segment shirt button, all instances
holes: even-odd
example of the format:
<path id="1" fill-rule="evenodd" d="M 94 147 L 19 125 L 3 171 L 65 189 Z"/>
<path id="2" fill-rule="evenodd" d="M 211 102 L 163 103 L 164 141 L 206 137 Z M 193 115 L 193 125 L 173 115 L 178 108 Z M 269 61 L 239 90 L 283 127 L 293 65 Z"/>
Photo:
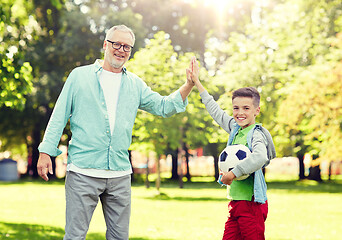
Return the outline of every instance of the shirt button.
<path id="1" fill-rule="evenodd" d="M 109 133 L 109 131 L 106 131 L 106 133 Z"/>
<path id="2" fill-rule="evenodd" d="M 102 106 L 103 105 L 106 103 L 102 102 Z"/>

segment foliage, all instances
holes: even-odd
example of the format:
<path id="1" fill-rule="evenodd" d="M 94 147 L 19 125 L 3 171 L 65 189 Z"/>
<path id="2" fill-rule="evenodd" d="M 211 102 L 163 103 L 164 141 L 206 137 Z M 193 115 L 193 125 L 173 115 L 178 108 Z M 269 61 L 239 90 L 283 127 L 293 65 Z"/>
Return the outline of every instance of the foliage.
<path id="1" fill-rule="evenodd" d="M 341 99 L 340 84 L 341 46 L 337 34 L 342 32 L 342 3 L 338 0 L 286 0 L 254 1 L 250 0 L 230 1 L 221 9 L 216 8 L 215 1 L 209 5 L 207 1 L 159 0 L 103 0 L 99 1 L 45 0 L 1 0 L 0 35 L 1 76 L 0 89 L 0 129 L 1 151 L 26 144 L 30 151 L 37 148 L 58 95 L 68 74 L 74 67 L 92 63 L 101 56 L 101 49 L 106 30 L 114 24 L 128 24 L 136 34 L 133 58 L 127 65 L 128 69 L 142 78 L 155 91 L 167 95 L 179 88 L 185 81 L 185 70 L 192 55 L 197 55 L 203 67 L 200 77 L 203 84 L 225 110 L 231 113 L 231 93 L 234 89 L 245 86 L 255 86 L 262 93 L 261 112 L 257 119 L 273 134 L 279 156 L 303 154 L 308 151 L 332 160 L 339 158 L 341 138 Z M 204 108 L 197 91 L 192 90 L 186 112 L 165 119 L 141 112 L 137 116 L 133 139 L 134 149 L 154 149 L 159 155 L 170 149 L 177 149 L 183 141 L 190 148 L 203 147 L 215 156 L 227 140 L 227 134 L 215 124 Z"/>
<path id="2" fill-rule="evenodd" d="M 341 31 L 341 18 L 342 4 L 338 1 L 320 1 L 315 7 L 309 8 L 310 12 L 305 13 L 308 17 L 305 21 L 307 40 L 310 44 L 310 48 L 302 52 L 302 56 L 305 56 L 308 60 L 309 64 L 300 68 L 294 75 L 295 81 L 286 88 L 285 100 L 280 103 L 276 129 L 282 136 L 278 138 L 281 148 L 286 154 L 310 152 L 315 158 L 319 156 L 331 160 L 337 160 L 341 159 L 341 139 L 342 129 L 340 125 L 341 120 L 340 113 L 338 109 L 341 101 L 340 67 L 341 55 L 337 31 Z M 303 5 L 304 9 L 307 9 L 307 5 Z"/>
<path id="3" fill-rule="evenodd" d="M 127 65 L 128 70 L 133 72 L 146 81 L 147 85 L 160 94 L 166 96 L 177 90 L 181 86 L 185 83 L 186 79 L 185 70 L 189 65 L 191 54 L 180 55 L 174 52 L 171 41 L 164 32 L 158 32 L 149 42 L 144 48 L 137 52 Z M 145 142 L 153 144 L 155 150 L 158 155 L 164 154 L 166 150 L 170 149 L 174 150 L 179 147 L 182 139 L 188 140 L 187 144 L 191 144 L 190 139 L 185 136 L 189 133 L 194 131 L 188 131 L 188 127 L 201 128 L 196 125 L 196 119 L 198 124 L 204 124 L 199 122 L 200 116 L 199 112 L 194 106 L 194 101 L 199 101 L 198 96 L 189 96 L 189 106 L 193 111 L 188 111 L 185 113 L 177 114 L 169 118 L 164 118 L 152 115 L 143 111 L 139 111 L 137 117 L 134 127 L 134 144 Z M 195 137 L 191 136 L 192 143 L 196 143 L 196 141 L 203 142 L 203 136 L 198 135 Z"/>
<path id="4" fill-rule="evenodd" d="M 23 109 L 25 101 L 25 95 L 32 91 L 31 74 L 32 68 L 29 62 L 26 61 L 25 58 L 28 41 L 27 39 L 32 38 L 31 33 L 35 31 L 36 23 L 33 19 L 28 16 L 28 12 L 32 7 L 32 1 L 26 1 L 18 0 L 12 1 L 6 0 L 1 2 L 0 15 L 0 57 L 1 61 L 0 66 L 0 108 L 2 105 L 13 108 Z"/>
<path id="5" fill-rule="evenodd" d="M 342 98 L 342 83 L 341 79 L 342 67 L 341 63 L 334 69 L 322 69 L 322 66 L 312 66 L 309 72 L 303 73 L 300 77 L 300 83 L 298 87 L 293 90 L 281 104 L 279 112 L 280 118 L 278 123 L 285 127 L 284 132 L 289 134 L 288 137 L 289 144 L 295 139 L 290 134 L 300 132 L 303 136 L 303 145 L 307 146 L 307 152 L 314 156 L 318 156 L 332 160 L 339 161 L 342 159 Z"/>
<path id="6" fill-rule="evenodd" d="M 221 65 L 214 78 L 216 82 L 224 85 L 228 94 L 223 95 L 219 102 L 228 102 L 230 96 L 229 92 L 237 88 L 247 86 L 255 86 L 261 93 L 261 114 L 256 120 L 263 123 L 273 134 L 279 155 L 291 155 L 300 151 L 307 151 L 308 142 L 303 140 L 306 132 L 285 130 L 282 123 L 289 121 L 289 117 L 283 121 L 277 120 L 277 111 L 281 115 L 285 108 L 279 110 L 280 105 L 288 106 L 288 102 L 283 102 L 287 97 L 289 101 L 294 101 L 294 96 L 299 94 L 291 94 L 296 87 L 303 91 L 302 85 L 304 81 L 309 82 L 307 86 L 318 81 L 318 77 L 316 73 L 323 69 L 327 70 L 330 66 L 334 66 L 339 58 L 340 52 L 330 46 L 336 35 L 336 30 L 341 28 L 340 23 L 341 3 L 337 1 L 294 1 L 288 0 L 273 5 L 254 7 L 257 13 L 250 23 L 246 25 L 244 31 L 231 33 L 228 41 L 220 45 L 220 49 L 212 49 L 212 56 L 226 56 L 226 61 Z M 298 108 L 293 108 L 288 114 L 301 114 Z M 307 80 L 305 73 L 316 77 Z M 330 102 L 334 102 L 334 99 L 326 99 Z M 301 96 L 306 97 L 305 91 Z M 289 139 L 295 140 L 290 143 Z M 318 150 L 317 146 L 313 148 Z"/>
<path id="7" fill-rule="evenodd" d="M 115 25 L 123 24 L 131 28 L 135 35 L 136 41 L 132 53 L 132 55 L 144 45 L 144 41 L 143 40 L 146 36 L 147 32 L 146 27 L 142 24 L 143 18 L 140 14 L 135 12 L 129 7 L 127 7 L 127 1 L 123 0 L 111 1 L 107 0 L 103 1 L 93 0 L 88 1 L 80 1 L 79 6 L 80 10 L 83 14 L 88 20 L 90 27 L 91 32 L 98 36 L 100 40 L 104 41 L 105 34 L 108 29 Z M 86 28 L 87 30 L 90 28 Z"/>

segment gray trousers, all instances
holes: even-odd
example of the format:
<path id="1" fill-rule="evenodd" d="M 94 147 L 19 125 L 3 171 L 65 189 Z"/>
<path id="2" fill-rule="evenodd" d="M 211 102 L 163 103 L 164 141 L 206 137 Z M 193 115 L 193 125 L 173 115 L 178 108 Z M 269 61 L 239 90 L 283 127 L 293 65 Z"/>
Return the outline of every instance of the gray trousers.
<path id="1" fill-rule="evenodd" d="M 131 208 L 131 175 L 115 178 L 94 178 L 70 171 L 68 171 L 66 177 L 65 185 L 66 203 L 66 223 L 64 240 L 84 240 L 86 236 L 93 213 L 100 199 L 107 229 L 106 234 L 106 240 L 128 240 L 130 214 Z"/>

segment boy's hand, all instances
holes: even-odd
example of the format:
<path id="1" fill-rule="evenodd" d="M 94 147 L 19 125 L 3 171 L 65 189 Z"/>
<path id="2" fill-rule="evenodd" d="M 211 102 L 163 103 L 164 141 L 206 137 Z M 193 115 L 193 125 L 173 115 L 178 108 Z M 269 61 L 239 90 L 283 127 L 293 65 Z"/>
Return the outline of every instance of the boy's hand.
<path id="1" fill-rule="evenodd" d="M 219 174 L 222 174 L 221 182 L 227 185 L 231 185 L 233 181 L 236 177 L 233 172 L 229 171 L 230 172 L 223 172 Z"/>

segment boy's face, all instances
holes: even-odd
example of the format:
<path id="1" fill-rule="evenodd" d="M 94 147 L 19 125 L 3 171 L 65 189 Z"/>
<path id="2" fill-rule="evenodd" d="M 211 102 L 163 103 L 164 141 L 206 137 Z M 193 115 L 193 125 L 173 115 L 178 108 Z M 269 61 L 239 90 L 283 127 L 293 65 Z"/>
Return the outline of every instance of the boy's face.
<path id="1" fill-rule="evenodd" d="M 233 116 L 238 125 L 243 129 L 255 123 L 255 117 L 259 114 L 260 110 L 260 106 L 256 107 L 253 103 L 253 99 L 249 97 L 237 97 L 232 100 L 233 107 Z"/>

